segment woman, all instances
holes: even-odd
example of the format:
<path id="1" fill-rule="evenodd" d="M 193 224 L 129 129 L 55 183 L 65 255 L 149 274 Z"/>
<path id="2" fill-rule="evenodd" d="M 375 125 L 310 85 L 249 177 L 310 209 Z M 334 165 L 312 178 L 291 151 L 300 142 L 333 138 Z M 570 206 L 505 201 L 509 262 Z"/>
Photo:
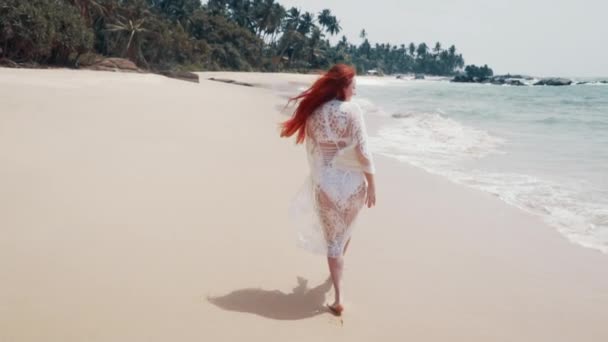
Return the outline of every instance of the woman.
<path id="1" fill-rule="evenodd" d="M 299 103 L 292 118 L 282 124 L 281 137 L 290 137 L 297 133 L 297 144 L 306 141 L 306 147 L 311 174 L 308 180 L 292 205 L 292 213 L 300 228 L 298 234 L 300 245 L 314 252 L 319 252 L 327 255 L 329 269 L 335 292 L 335 302 L 327 307 L 334 313 L 340 316 L 344 309 L 341 283 L 344 264 L 343 257 L 350 241 L 354 220 L 365 203 L 370 208 L 375 205 L 374 165 L 367 146 L 367 136 L 360 107 L 350 101 L 355 92 L 355 70 L 347 65 L 339 64 L 334 66 L 308 89 L 291 100 Z"/>

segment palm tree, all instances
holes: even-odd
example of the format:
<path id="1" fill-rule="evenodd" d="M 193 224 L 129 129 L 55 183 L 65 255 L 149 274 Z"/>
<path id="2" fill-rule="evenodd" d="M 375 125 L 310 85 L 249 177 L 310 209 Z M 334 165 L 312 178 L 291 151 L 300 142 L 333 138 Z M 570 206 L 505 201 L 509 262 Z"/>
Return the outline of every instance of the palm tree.
<path id="1" fill-rule="evenodd" d="M 435 46 L 433 50 L 433 52 L 437 55 L 442 51 L 442 47 L 440 42 L 436 42 Z"/>
<path id="2" fill-rule="evenodd" d="M 418 57 L 424 58 L 427 55 L 428 51 L 428 46 L 425 44 L 427 43 L 421 43 L 418 45 L 417 52 Z"/>
<path id="3" fill-rule="evenodd" d="M 366 38 L 359 48 L 359 49 L 363 55 L 364 53 L 365 55 L 369 60 L 372 48 L 367 38 Z"/>
<path id="4" fill-rule="evenodd" d="M 408 48 L 409 50 L 410 56 L 415 57 L 416 47 L 416 46 L 413 42 L 411 43 L 410 43 Z"/>
<path id="5" fill-rule="evenodd" d="M 149 30 L 144 27 L 146 23 L 147 18 L 141 18 L 134 20 L 126 18 L 120 15 L 116 15 L 115 22 L 107 25 L 107 31 L 121 33 L 128 35 L 128 40 L 126 44 L 123 56 L 126 56 L 133 61 L 136 62 L 140 60 L 147 64 L 141 50 L 141 41 L 140 36 Z"/>
<path id="6" fill-rule="evenodd" d="M 232 20 L 238 24 L 239 26 L 244 27 L 254 32 L 255 32 L 253 21 L 252 4 L 249 0 L 231 0 L 229 3 L 230 12 L 230 16 Z"/>
<path id="7" fill-rule="evenodd" d="M 337 48 L 340 49 L 340 48 L 344 48 L 348 47 L 348 41 L 346 37 L 346 36 L 343 35 L 341 39 L 337 44 Z"/>
<path id="8" fill-rule="evenodd" d="M 326 31 L 332 35 L 338 34 L 342 29 L 336 17 L 332 15 L 330 10 L 325 9 L 318 14 L 318 21 L 320 25 L 324 27 Z"/>
<path id="9" fill-rule="evenodd" d="M 455 56 L 456 48 L 454 45 L 451 45 L 448 50 L 449 52 L 450 57 L 454 57 Z"/>
<path id="10" fill-rule="evenodd" d="M 316 60 L 323 56 L 323 52 L 318 48 L 322 41 L 321 39 L 322 35 L 321 31 L 318 26 L 313 26 L 311 36 L 309 40 L 309 45 L 310 51 L 309 60 L 310 64 L 315 66 L 317 65 Z"/>
<path id="11" fill-rule="evenodd" d="M 329 9 L 324 9 L 317 15 L 318 21 L 321 26 L 326 27 L 330 22 L 332 17 L 331 12 Z"/>
<path id="12" fill-rule="evenodd" d="M 301 13 L 299 9 L 295 7 L 292 7 L 287 11 L 285 21 L 284 27 L 284 31 L 289 31 L 296 30 L 300 22 L 301 18 Z"/>
<path id="13" fill-rule="evenodd" d="M 301 47 L 305 37 L 302 32 L 305 27 L 308 31 L 312 25 L 312 17 L 307 18 L 308 23 L 303 19 L 304 15 L 302 15 L 299 9 L 295 7 L 291 7 L 285 14 L 282 26 L 283 28 L 283 33 L 278 43 L 277 50 L 278 53 L 276 57 L 277 63 L 281 63 L 286 54 L 290 56 L 289 63 L 291 63 L 294 56 L 295 49 Z M 302 26 L 302 22 L 306 26 L 309 22 L 310 26 L 306 27 Z"/>
<path id="14" fill-rule="evenodd" d="M 277 3 L 273 3 L 269 11 L 270 12 L 267 18 L 267 22 L 266 22 L 264 30 L 265 30 L 265 35 L 271 35 L 270 44 L 274 44 L 276 40 L 276 35 L 280 32 L 282 23 L 286 15 L 286 11 L 284 7 Z M 275 0 L 267 0 L 267 2 L 272 2 Z"/>
<path id="15" fill-rule="evenodd" d="M 335 18 L 337 17 L 332 17 L 332 21 L 328 27 L 327 26 L 327 31 L 332 35 L 336 35 L 342 31 L 342 28 L 339 21 Z"/>
<path id="16" fill-rule="evenodd" d="M 256 36 L 261 37 L 264 32 L 266 32 L 269 25 L 270 18 L 272 14 L 271 10 L 274 4 L 274 0 L 253 0 L 252 8 L 253 14 L 254 27 Z"/>
<path id="17" fill-rule="evenodd" d="M 300 17 L 300 21 L 298 26 L 297 31 L 306 36 L 306 35 L 312 31 L 313 27 L 315 27 L 314 22 L 314 16 L 311 12 L 306 12 Z"/>

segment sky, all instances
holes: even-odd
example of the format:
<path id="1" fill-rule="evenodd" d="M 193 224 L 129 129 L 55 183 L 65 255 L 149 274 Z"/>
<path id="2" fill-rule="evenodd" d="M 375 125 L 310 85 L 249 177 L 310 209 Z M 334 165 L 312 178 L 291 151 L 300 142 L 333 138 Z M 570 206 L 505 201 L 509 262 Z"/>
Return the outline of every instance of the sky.
<path id="1" fill-rule="evenodd" d="M 404 44 L 425 42 L 432 47 L 439 41 L 445 49 L 453 44 L 463 56 L 466 64 L 488 64 L 496 74 L 517 73 L 535 76 L 608 77 L 608 0 L 398 0 L 276 0 L 287 8 L 294 6 L 302 10 L 316 13 L 325 8 L 330 9 L 340 22 L 343 30 L 338 36 L 346 35 L 350 42 L 360 44 L 359 32 L 365 29 L 372 44 L 379 43 Z"/>

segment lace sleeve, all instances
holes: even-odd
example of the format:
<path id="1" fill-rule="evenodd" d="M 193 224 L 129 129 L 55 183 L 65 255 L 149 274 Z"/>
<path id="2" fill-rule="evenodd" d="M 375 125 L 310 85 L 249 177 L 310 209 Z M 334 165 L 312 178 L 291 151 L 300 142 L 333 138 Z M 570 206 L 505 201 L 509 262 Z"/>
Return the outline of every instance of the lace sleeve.
<path id="1" fill-rule="evenodd" d="M 361 109 L 357 104 L 352 104 L 351 116 L 352 120 L 352 137 L 355 144 L 356 150 L 360 161 L 365 171 L 366 172 L 371 174 L 375 173 L 375 168 L 372 156 L 369 150 L 367 142 L 367 133 L 366 128 Z"/>

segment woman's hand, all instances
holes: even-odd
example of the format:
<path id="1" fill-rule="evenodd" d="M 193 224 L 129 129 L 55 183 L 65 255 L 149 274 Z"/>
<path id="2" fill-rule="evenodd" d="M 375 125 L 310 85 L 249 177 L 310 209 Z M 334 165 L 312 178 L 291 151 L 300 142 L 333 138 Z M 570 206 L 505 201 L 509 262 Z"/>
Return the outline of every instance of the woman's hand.
<path id="1" fill-rule="evenodd" d="M 376 200 L 375 186 L 374 182 L 369 182 L 367 188 L 367 192 L 366 199 L 365 203 L 366 203 L 368 208 L 375 206 Z"/>

